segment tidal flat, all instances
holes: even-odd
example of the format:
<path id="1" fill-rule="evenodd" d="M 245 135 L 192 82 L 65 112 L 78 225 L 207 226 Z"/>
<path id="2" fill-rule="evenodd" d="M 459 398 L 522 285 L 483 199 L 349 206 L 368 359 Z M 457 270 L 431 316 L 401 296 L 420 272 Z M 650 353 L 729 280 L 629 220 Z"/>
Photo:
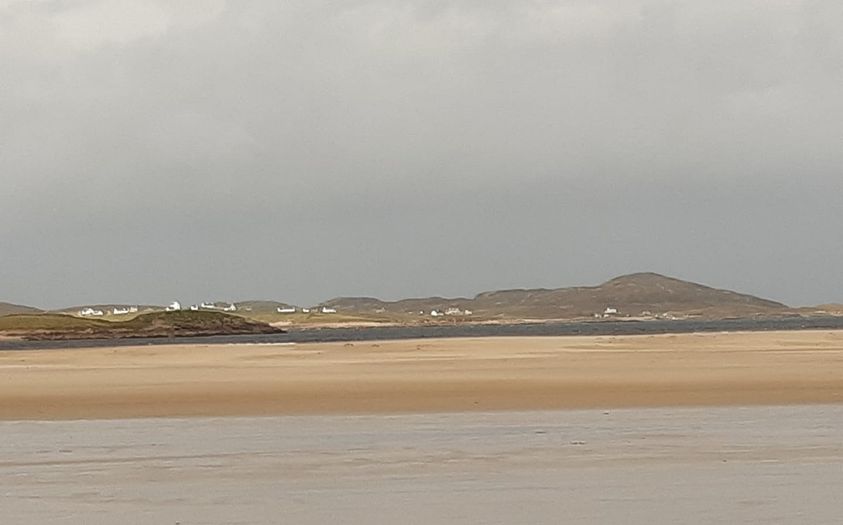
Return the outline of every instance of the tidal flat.
<path id="1" fill-rule="evenodd" d="M 356 415 L 183 418 L 0 422 L 0 503 L 5 524 L 128 524 L 415 523 L 421 524 L 604 523 L 833 523 L 839 521 L 843 488 L 843 405 L 803 405 L 771 407 L 723 407 Z"/>

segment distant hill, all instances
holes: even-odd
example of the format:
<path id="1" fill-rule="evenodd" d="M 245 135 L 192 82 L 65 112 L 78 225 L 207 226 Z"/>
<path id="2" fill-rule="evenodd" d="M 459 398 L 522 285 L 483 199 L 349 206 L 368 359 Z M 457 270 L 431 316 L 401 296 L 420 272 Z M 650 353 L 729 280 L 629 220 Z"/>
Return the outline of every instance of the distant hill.
<path id="1" fill-rule="evenodd" d="M 276 313 L 278 308 L 285 308 L 293 306 L 283 302 L 267 300 L 250 300 L 248 301 L 240 301 L 236 302 L 237 311 L 243 315 L 247 315 L 251 314 L 258 315 L 272 314 Z"/>
<path id="2" fill-rule="evenodd" d="M 344 313 L 365 313 L 384 312 L 396 315 L 427 315 L 432 310 L 443 312 L 450 308 L 461 311 L 470 310 L 473 317 L 484 318 L 567 319 L 598 316 L 609 309 L 611 317 L 697 316 L 711 318 L 780 314 L 789 313 L 789 308 L 781 303 L 731 291 L 718 289 L 653 273 L 636 273 L 615 278 L 597 286 L 574 287 L 553 289 L 519 289 L 483 292 L 472 298 L 444 298 L 438 297 L 409 299 L 389 302 L 367 297 L 333 299 L 324 303 Z"/>
<path id="3" fill-rule="evenodd" d="M 27 306 L 13 304 L 4 302 L 0 302 L 0 316 L 8 315 L 23 314 L 30 314 L 42 312 L 39 309 Z"/>
<path id="4" fill-rule="evenodd" d="M 371 297 L 340 297 L 311 306 L 308 311 L 298 307 L 294 313 L 279 313 L 277 309 L 293 306 L 288 303 L 269 300 L 237 301 L 236 316 L 265 323 L 287 324 L 362 323 L 415 323 L 441 320 L 456 321 L 558 320 L 593 318 L 674 318 L 696 317 L 708 319 L 785 316 L 843 315 L 843 306 L 831 304 L 814 307 L 791 308 L 781 303 L 728 290 L 719 289 L 654 273 L 635 273 L 618 277 L 598 285 L 561 288 L 514 289 L 482 292 L 473 297 L 430 297 L 385 301 Z M 147 313 L 161 312 L 164 307 L 139 305 L 139 312 L 126 315 L 109 315 L 113 308 L 127 306 L 118 304 L 84 305 L 102 311 L 105 315 L 85 320 L 119 321 L 127 322 L 133 317 L 141 318 Z M 44 313 L 34 308 L 0 302 L 0 315 Z M 83 306 L 62 309 L 60 313 L 77 314 Z M 337 312 L 322 312 L 321 307 L 333 308 Z M 440 319 L 430 315 L 432 310 L 442 315 Z M 216 305 L 228 306 L 227 302 Z"/>

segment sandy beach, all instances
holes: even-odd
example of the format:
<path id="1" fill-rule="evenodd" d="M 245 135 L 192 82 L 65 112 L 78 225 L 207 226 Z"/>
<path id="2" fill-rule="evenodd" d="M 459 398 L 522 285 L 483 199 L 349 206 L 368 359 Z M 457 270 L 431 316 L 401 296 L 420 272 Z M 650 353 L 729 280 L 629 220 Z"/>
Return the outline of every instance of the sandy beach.
<path id="1" fill-rule="evenodd" d="M 605 337 L 442 339 L 346 344 L 157 346 L 68 350 L 8 351 L 0 355 L 0 501 L 6 521 L 23 524 L 106 523 L 254 524 L 273 523 L 543 523 L 831 523 L 838 519 L 843 457 L 839 438 L 843 422 L 843 332 L 818 331 Z"/>
<path id="2" fill-rule="evenodd" d="M 0 418 L 10 420 L 194 416 L 436 412 L 675 406 L 812 404 L 843 402 L 843 331 L 785 332 L 596 337 L 442 339 L 357 343 L 280 345 L 156 346 L 74 350 L 9 351 L 0 353 Z"/>

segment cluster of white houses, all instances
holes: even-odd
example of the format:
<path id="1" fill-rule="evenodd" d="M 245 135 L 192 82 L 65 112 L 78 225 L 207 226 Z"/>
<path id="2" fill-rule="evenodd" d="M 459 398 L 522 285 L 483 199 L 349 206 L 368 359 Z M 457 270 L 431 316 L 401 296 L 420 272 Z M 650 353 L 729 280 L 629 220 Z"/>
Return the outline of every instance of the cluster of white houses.
<path id="1" fill-rule="evenodd" d="M 676 320 L 680 318 L 670 313 L 654 313 L 648 310 L 640 311 L 640 317 L 647 318 L 652 318 L 662 320 Z M 601 313 L 596 313 L 592 315 L 596 318 L 602 318 L 604 319 L 616 317 L 620 317 L 621 315 L 618 308 L 612 307 L 605 307 L 605 310 Z M 630 315 L 626 313 L 625 317 L 630 317 Z"/>
<path id="2" fill-rule="evenodd" d="M 132 306 L 130 307 L 115 307 L 107 312 L 111 315 L 125 315 L 138 312 L 138 306 Z M 102 310 L 88 307 L 81 309 L 78 313 L 78 315 L 84 317 L 100 317 L 107 314 Z"/>
<path id="3" fill-rule="evenodd" d="M 449 307 L 443 311 L 437 309 L 431 310 L 429 314 L 431 317 L 450 316 L 463 316 L 472 315 L 472 311 L 468 309 L 462 310 L 457 307 Z M 419 311 L 420 315 L 424 315 L 424 311 Z"/>
<path id="4" fill-rule="evenodd" d="M 174 301 L 165 308 L 165 311 L 170 312 L 185 310 L 195 311 L 206 310 L 212 310 L 226 312 L 234 312 L 238 311 L 237 305 L 233 303 L 220 305 L 216 303 L 206 302 L 191 305 L 185 308 L 179 301 Z M 107 315 L 124 315 L 132 313 L 137 313 L 139 310 L 137 306 L 132 306 L 128 307 L 116 307 L 104 311 L 104 310 L 88 307 L 82 309 L 77 312 L 78 315 L 84 317 L 101 317 Z M 335 308 L 325 306 L 310 308 L 300 308 L 290 306 L 276 308 L 277 313 L 282 314 L 293 314 L 298 312 L 307 313 L 316 312 L 314 313 L 331 314 L 338 313 Z M 247 312 L 252 308 L 246 308 Z"/>
<path id="5" fill-rule="evenodd" d="M 208 310 L 214 310 L 228 312 L 238 311 L 236 305 L 232 303 L 225 306 L 219 306 L 215 303 L 205 302 L 198 304 L 191 305 L 187 308 L 191 311 Z M 179 311 L 184 309 L 179 301 L 174 301 L 164 310 L 169 311 Z"/>
<path id="6" fill-rule="evenodd" d="M 324 314 L 332 314 L 337 313 L 337 310 L 334 308 L 324 306 L 317 308 L 301 308 L 301 313 L 307 313 L 316 312 Z M 296 307 L 289 306 L 285 307 L 277 307 L 276 309 L 277 313 L 284 314 L 293 314 L 299 311 Z"/>

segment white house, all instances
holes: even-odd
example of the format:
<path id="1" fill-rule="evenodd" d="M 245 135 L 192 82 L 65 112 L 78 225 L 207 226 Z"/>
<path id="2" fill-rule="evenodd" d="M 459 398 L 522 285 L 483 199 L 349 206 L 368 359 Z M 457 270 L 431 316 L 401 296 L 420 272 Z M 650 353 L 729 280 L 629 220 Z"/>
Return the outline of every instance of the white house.
<path id="1" fill-rule="evenodd" d="M 279 313 L 284 314 L 289 314 L 294 313 L 298 310 L 294 307 L 277 307 L 276 311 Z"/>
<path id="2" fill-rule="evenodd" d="M 321 313 L 326 314 L 330 314 L 337 313 L 337 310 L 334 308 L 326 307 L 322 306 L 324 307 L 321 307 Z"/>
<path id="3" fill-rule="evenodd" d="M 618 315 L 618 309 L 614 307 L 610 306 L 607 306 L 605 310 L 603 310 L 603 316 L 601 317 L 610 317 L 614 315 Z"/>
<path id="4" fill-rule="evenodd" d="M 467 309 L 463 311 L 464 316 L 465 315 L 471 315 L 474 313 L 470 310 Z"/>
<path id="5" fill-rule="evenodd" d="M 441 312 L 436 310 L 431 310 L 430 315 L 432 317 L 437 317 L 445 315 Z"/>
<path id="6" fill-rule="evenodd" d="M 88 307 L 81 310 L 79 313 L 80 316 L 103 316 L 104 314 L 105 313 L 101 310 L 96 310 L 92 308 Z"/>
<path id="7" fill-rule="evenodd" d="M 453 316 L 454 315 L 462 315 L 463 312 L 457 307 L 450 307 L 445 310 L 445 315 Z"/>
<path id="8" fill-rule="evenodd" d="M 198 305 L 192 305 L 188 308 L 192 311 L 198 311 L 200 310 L 200 306 Z"/>
<path id="9" fill-rule="evenodd" d="M 177 311 L 181 311 L 182 307 L 179 301 L 173 301 L 165 310 L 169 312 Z"/>
<path id="10" fill-rule="evenodd" d="M 311 309 L 309 308 L 302 308 L 302 312 L 305 313 L 310 313 L 311 311 Z"/>
<path id="11" fill-rule="evenodd" d="M 225 312 L 233 311 L 237 310 L 236 304 L 232 303 L 227 306 L 223 307 L 218 306 L 214 303 L 210 302 L 202 302 L 198 308 L 205 309 L 227 311 Z"/>
<path id="12" fill-rule="evenodd" d="M 111 313 L 114 315 L 125 315 L 131 312 L 129 308 L 120 308 L 114 307 L 116 308 L 113 308 Z"/>

